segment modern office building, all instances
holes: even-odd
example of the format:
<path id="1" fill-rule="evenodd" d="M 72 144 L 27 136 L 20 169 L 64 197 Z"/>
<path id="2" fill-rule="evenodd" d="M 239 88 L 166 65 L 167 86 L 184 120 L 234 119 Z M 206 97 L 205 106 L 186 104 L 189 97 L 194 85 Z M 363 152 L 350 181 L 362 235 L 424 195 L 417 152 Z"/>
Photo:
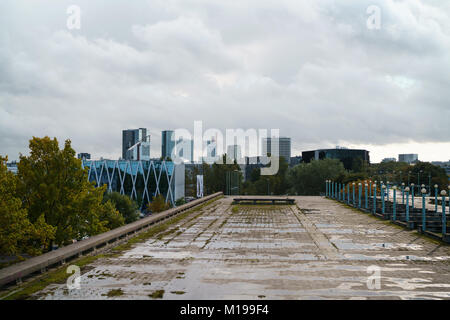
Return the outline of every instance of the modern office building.
<path id="1" fill-rule="evenodd" d="M 141 210 L 145 208 L 148 203 L 152 201 L 153 197 L 161 193 L 166 201 L 174 205 L 177 199 L 184 197 L 185 177 L 185 168 L 184 164 L 177 164 L 167 161 L 151 161 L 143 160 L 139 161 L 125 160 L 84 160 L 82 163 L 83 168 L 88 167 L 88 180 L 96 183 L 96 187 L 106 185 L 109 192 L 115 191 L 124 194 L 137 201 L 140 205 Z"/>
<path id="2" fill-rule="evenodd" d="M 277 138 L 273 137 L 274 138 L 263 138 L 262 143 L 262 156 L 273 155 L 277 155 L 284 158 L 289 164 L 291 157 L 291 138 L 285 137 L 281 137 Z"/>
<path id="3" fill-rule="evenodd" d="M 147 136 L 147 129 L 143 128 L 133 129 L 123 130 L 122 135 L 122 160 L 150 160 L 150 135 Z"/>
<path id="4" fill-rule="evenodd" d="M 411 164 L 412 164 L 418 161 L 418 154 L 399 154 L 398 161 L 401 162 L 405 162 Z"/>
<path id="5" fill-rule="evenodd" d="M 164 160 L 169 158 L 173 160 L 173 156 L 179 157 L 184 162 L 188 162 L 192 163 L 194 158 L 194 141 L 190 139 L 186 139 L 180 138 L 175 142 L 176 137 L 175 136 L 175 132 L 171 130 L 162 131 L 161 155 Z"/>
<path id="6" fill-rule="evenodd" d="M 170 158 L 172 157 L 172 153 L 175 147 L 175 142 L 174 131 L 170 130 L 163 130 L 162 133 L 161 153 L 161 157 L 164 159 Z"/>
<path id="7" fill-rule="evenodd" d="M 370 163 L 369 151 L 360 149 L 354 149 L 340 148 L 338 147 L 334 149 L 322 149 L 307 151 L 302 152 L 302 161 L 308 164 L 311 160 L 334 159 L 339 159 L 344 165 L 347 170 L 352 170 L 355 159 L 360 159 L 368 164 Z"/>
<path id="8" fill-rule="evenodd" d="M 87 153 L 78 153 L 77 158 L 83 160 L 90 160 L 91 158 L 91 154 Z"/>
<path id="9" fill-rule="evenodd" d="M 194 148 L 194 144 L 193 140 L 187 140 L 179 139 L 175 147 L 176 152 L 177 156 L 181 158 L 183 162 L 193 163 Z"/>

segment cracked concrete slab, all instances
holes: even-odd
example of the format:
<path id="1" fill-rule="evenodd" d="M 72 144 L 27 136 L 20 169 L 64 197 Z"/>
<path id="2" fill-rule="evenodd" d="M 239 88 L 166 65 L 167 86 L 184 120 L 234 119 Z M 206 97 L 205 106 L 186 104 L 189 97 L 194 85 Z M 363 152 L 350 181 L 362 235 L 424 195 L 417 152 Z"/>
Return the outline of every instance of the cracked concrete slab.
<path id="1" fill-rule="evenodd" d="M 35 295 L 41 299 L 153 299 L 152 294 L 163 289 L 162 299 L 436 299 L 450 299 L 450 247 L 427 239 L 413 232 L 374 218 L 328 199 L 317 197 L 296 197 L 296 206 L 238 206 L 233 210 L 232 199 L 225 197 L 203 208 L 200 214 L 196 213 L 175 224 L 161 236 L 157 235 L 115 257 L 101 258 L 92 263 L 81 276 L 81 290 L 68 290 L 64 284 L 53 284 Z M 368 289 L 369 266 L 378 266 L 380 271 L 380 289 Z M 124 295 L 108 297 L 107 293 L 111 290 L 120 288 Z"/>

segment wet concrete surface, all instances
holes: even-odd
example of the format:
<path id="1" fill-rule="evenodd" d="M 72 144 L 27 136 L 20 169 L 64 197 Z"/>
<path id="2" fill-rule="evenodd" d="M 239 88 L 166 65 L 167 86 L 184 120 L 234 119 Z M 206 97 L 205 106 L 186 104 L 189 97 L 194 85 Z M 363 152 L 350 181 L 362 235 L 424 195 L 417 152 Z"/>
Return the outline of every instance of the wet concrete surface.
<path id="1" fill-rule="evenodd" d="M 155 236 L 116 257 L 100 258 L 87 267 L 81 277 L 81 289 L 68 290 L 65 284 L 50 285 L 35 296 L 41 299 L 154 299 L 154 293 L 163 290 L 162 299 L 404 299 L 450 299 L 450 247 L 422 237 L 413 231 L 406 230 L 348 208 L 331 200 L 318 197 L 296 197 L 297 204 L 293 206 L 240 206 L 233 213 L 231 197 L 221 199 L 203 208 L 197 218 L 192 219 L 198 212 L 171 226 L 175 231 L 159 239 Z M 380 269 L 380 288 L 373 288 L 369 277 L 374 275 L 371 265 Z M 121 289 L 123 294 L 112 297 L 106 295 L 113 289 Z"/>

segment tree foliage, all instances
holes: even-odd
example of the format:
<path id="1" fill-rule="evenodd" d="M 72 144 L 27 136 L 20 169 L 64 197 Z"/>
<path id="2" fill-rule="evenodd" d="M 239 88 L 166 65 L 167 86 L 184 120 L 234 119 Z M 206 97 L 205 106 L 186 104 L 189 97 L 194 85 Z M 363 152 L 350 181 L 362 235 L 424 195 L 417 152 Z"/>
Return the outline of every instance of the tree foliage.
<path id="1" fill-rule="evenodd" d="M 103 203 L 107 203 L 109 200 L 113 204 L 114 208 L 123 216 L 125 223 L 130 223 L 135 221 L 139 219 L 138 204 L 133 200 L 129 197 L 121 194 L 117 192 L 106 192 L 103 197 Z"/>
<path id="2" fill-rule="evenodd" d="M 161 212 L 166 210 L 170 208 L 169 204 L 165 202 L 165 201 L 164 197 L 160 194 L 157 194 L 159 195 L 153 197 L 152 202 L 148 204 L 148 208 L 147 211 L 154 213 Z"/>
<path id="3" fill-rule="evenodd" d="M 20 256 L 23 252 L 34 255 L 41 253 L 43 248 L 47 246 L 55 233 L 55 228 L 45 223 L 42 213 L 32 224 L 28 218 L 27 210 L 22 207 L 22 201 L 17 195 L 16 191 L 18 180 L 14 174 L 8 171 L 5 164 L 7 158 L 0 157 L 0 253 L 8 255 L 16 255 Z"/>
<path id="4" fill-rule="evenodd" d="M 292 187 L 290 193 L 301 195 L 318 195 L 325 190 L 325 179 L 331 179 L 335 180 L 338 176 L 345 173 L 344 167 L 341 161 L 334 159 L 325 159 L 323 160 L 314 160 L 309 163 L 302 163 L 296 166 L 289 171 L 288 178 Z"/>
<path id="5" fill-rule="evenodd" d="M 87 171 L 82 169 L 80 160 L 75 158 L 75 152 L 72 148 L 70 140 L 65 141 L 64 148 L 60 151 L 57 139 L 52 139 L 48 137 L 40 138 L 34 137 L 30 141 L 30 156 L 21 156 L 17 174 L 19 181 L 17 192 L 23 202 L 23 207 L 27 210 L 30 221 L 35 224 L 42 215 L 46 224 L 53 226 L 56 230 L 54 240 L 57 245 L 63 245 L 71 243 L 73 239 L 79 239 L 106 231 L 113 225 L 117 225 L 117 211 L 109 205 L 108 210 L 113 210 L 109 214 L 105 213 L 105 206 L 102 202 L 105 186 L 96 188 L 92 183 L 88 182 Z M 112 221 L 103 220 L 112 218 Z"/>

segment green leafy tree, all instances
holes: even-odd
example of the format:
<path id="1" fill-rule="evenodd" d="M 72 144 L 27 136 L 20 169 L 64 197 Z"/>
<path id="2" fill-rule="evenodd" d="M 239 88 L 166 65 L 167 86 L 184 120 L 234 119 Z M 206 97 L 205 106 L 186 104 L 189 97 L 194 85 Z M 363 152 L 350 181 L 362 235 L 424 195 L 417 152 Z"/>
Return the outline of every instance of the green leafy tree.
<path id="1" fill-rule="evenodd" d="M 23 253 L 27 253 L 33 255 L 41 254 L 43 248 L 47 246 L 55 233 L 55 228 L 45 223 L 42 213 L 35 221 L 33 225 L 28 218 L 27 210 L 23 208 L 21 199 L 16 196 L 16 191 L 18 179 L 14 174 L 8 171 L 6 165 L 7 158 L 0 157 L 0 254 L 19 256 Z"/>
<path id="2" fill-rule="evenodd" d="M 75 152 L 72 148 L 70 140 L 66 140 L 64 148 L 60 151 L 57 139 L 52 139 L 48 137 L 40 138 L 34 137 L 29 142 L 30 156 L 21 156 L 18 168 L 18 193 L 23 202 L 23 206 L 27 210 L 30 221 L 35 224 L 43 214 L 45 223 L 56 228 L 54 243 L 60 246 L 71 243 L 73 239 L 78 239 L 100 233 L 108 230 L 109 221 L 103 221 L 100 214 L 104 208 L 102 202 L 105 186 L 96 188 L 92 183 L 88 182 L 87 169 L 83 170 L 81 166 L 81 160 L 75 158 Z"/>
<path id="3" fill-rule="evenodd" d="M 149 211 L 153 213 L 161 212 L 166 210 L 170 207 L 168 203 L 165 202 L 164 197 L 160 194 L 156 195 L 158 196 L 154 196 L 152 202 L 148 204 L 148 208 L 147 211 Z"/>
<path id="4" fill-rule="evenodd" d="M 139 214 L 138 207 L 137 203 L 128 197 L 117 192 L 106 192 L 103 197 L 103 203 L 107 203 L 109 200 L 113 204 L 115 208 L 123 217 L 126 224 L 130 223 L 135 221 L 139 219 Z"/>
<path id="5" fill-rule="evenodd" d="M 175 201 L 175 205 L 178 206 L 185 204 L 186 202 L 184 197 L 182 197 L 180 198 Z"/>
<path id="6" fill-rule="evenodd" d="M 109 230 L 114 229 L 121 226 L 125 224 L 125 219 L 123 215 L 118 211 L 116 206 L 114 202 L 111 199 L 99 207 L 99 219 L 105 229 L 103 232 Z"/>
<path id="7" fill-rule="evenodd" d="M 296 193 L 300 195 L 318 195 L 325 190 L 325 179 L 335 179 L 342 174 L 345 174 L 345 170 L 344 166 L 340 160 L 332 159 L 325 159 L 323 160 L 315 160 L 308 163 L 303 163 L 296 166 L 290 170 L 288 178 L 292 187 L 290 193 Z"/>

